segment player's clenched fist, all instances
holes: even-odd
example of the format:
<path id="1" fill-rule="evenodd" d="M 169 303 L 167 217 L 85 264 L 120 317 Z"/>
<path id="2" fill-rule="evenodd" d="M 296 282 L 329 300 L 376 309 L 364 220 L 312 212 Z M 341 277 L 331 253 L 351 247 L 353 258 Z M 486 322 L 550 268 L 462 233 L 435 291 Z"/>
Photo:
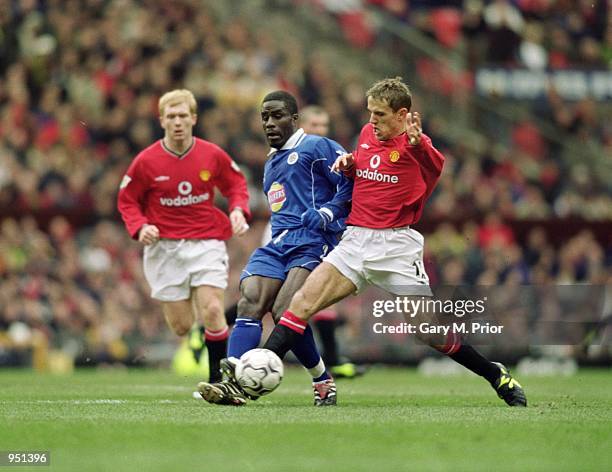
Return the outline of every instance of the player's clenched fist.
<path id="1" fill-rule="evenodd" d="M 337 158 L 331 168 L 332 172 L 344 171 L 349 170 L 353 167 L 354 163 L 354 158 L 351 152 L 350 154 L 345 154 Z"/>
<path id="2" fill-rule="evenodd" d="M 232 227 L 232 231 L 234 235 L 239 236 L 244 235 L 249 228 L 249 226 L 247 223 L 242 210 L 237 208 L 231 212 L 229 216 Z"/>
<path id="3" fill-rule="evenodd" d="M 139 232 L 138 241 L 145 245 L 149 245 L 154 243 L 159 240 L 159 229 L 154 225 L 144 224 Z"/>

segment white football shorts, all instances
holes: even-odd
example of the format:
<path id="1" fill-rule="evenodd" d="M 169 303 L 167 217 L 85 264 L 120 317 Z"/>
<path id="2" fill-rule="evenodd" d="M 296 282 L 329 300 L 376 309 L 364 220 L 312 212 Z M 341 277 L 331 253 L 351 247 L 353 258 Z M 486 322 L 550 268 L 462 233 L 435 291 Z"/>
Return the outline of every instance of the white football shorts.
<path id="1" fill-rule="evenodd" d="M 144 271 L 145 277 L 151 288 L 151 297 L 161 301 L 176 301 L 189 299 L 191 294 L 191 287 L 206 285 L 226 289 L 228 279 L 228 257 L 225 242 L 214 239 L 203 240 L 187 239 L 174 240 L 170 239 L 162 239 L 157 242 L 144 248 Z"/>
<path id="2" fill-rule="evenodd" d="M 354 226 L 349 226 L 345 232 L 338 246 L 332 250 L 328 256 L 322 259 L 334 266 L 357 287 L 356 293 L 362 291 L 367 284 L 377 286 L 395 295 L 432 296 L 428 277 L 423 265 L 423 256 L 424 238 L 419 232 L 408 227 L 389 229 L 373 229 Z"/>

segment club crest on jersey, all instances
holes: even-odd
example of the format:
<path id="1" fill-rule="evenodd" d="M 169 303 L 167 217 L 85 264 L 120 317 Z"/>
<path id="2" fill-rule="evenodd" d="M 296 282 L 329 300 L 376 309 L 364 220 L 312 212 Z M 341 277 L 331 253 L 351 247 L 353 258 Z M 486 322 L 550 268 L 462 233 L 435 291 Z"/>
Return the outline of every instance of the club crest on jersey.
<path id="1" fill-rule="evenodd" d="M 293 152 L 291 153 L 290 153 L 287 159 L 287 164 L 291 165 L 295 164 L 298 160 L 299 156 L 297 152 Z"/>
<path id="2" fill-rule="evenodd" d="M 394 150 L 389 154 L 389 158 L 392 163 L 394 163 L 398 161 L 400 157 L 400 153 L 396 150 Z"/>
<path id="3" fill-rule="evenodd" d="M 199 172 L 199 176 L 202 181 L 206 182 L 210 179 L 211 173 L 210 175 L 210 171 L 204 169 Z"/>
<path id="4" fill-rule="evenodd" d="M 267 194 L 270 207 L 272 212 L 278 212 L 282 208 L 286 198 L 285 190 L 283 184 L 278 182 L 274 182 L 271 186 Z"/>

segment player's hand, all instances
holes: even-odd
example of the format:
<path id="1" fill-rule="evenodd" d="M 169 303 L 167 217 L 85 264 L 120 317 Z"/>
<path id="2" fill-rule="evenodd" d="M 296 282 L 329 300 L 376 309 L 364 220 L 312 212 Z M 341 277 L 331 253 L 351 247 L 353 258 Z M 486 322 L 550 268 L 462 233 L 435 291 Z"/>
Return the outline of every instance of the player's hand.
<path id="1" fill-rule="evenodd" d="M 348 153 L 350 154 L 345 154 L 337 158 L 331 168 L 331 172 L 347 171 L 351 169 L 354 165 L 354 158 L 352 153 Z"/>
<path id="2" fill-rule="evenodd" d="M 241 209 L 236 208 L 231 212 L 229 216 L 232 228 L 233 235 L 240 236 L 246 233 L 249 228 L 249 226 L 245 218 L 243 213 Z"/>
<path id="3" fill-rule="evenodd" d="M 411 113 L 407 113 L 407 134 L 411 145 L 417 145 L 421 142 L 422 131 L 421 118 L 418 112 L 413 112 Z"/>
<path id="4" fill-rule="evenodd" d="M 154 243 L 159 240 L 159 229 L 154 225 L 145 224 L 139 231 L 138 237 L 138 241 L 145 245 L 149 245 Z"/>
<path id="5" fill-rule="evenodd" d="M 327 224 L 331 223 L 332 219 L 327 212 L 321 210 L 317 210 L 312 207 L 304 212 L 301 216 L 301 220 L 303 227 L 315 231 L 321 230 L 326 228 Z"/>

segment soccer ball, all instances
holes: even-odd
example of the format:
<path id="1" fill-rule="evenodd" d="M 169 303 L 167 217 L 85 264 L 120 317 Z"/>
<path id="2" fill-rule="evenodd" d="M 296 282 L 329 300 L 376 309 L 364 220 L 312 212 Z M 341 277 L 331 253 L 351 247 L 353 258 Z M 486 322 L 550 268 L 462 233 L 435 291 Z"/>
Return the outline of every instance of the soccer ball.
<path id="1" fill-rule="evenodd" d="M 274 352 L 267 349 L 257 348 L 244 353 L 239 360 L 235 369 L 235 378 L 245 392 L 254 397 L 262 396 L 270 393 L 278 387 L 283 377 L 284 370 L 282 361 Z"/>

